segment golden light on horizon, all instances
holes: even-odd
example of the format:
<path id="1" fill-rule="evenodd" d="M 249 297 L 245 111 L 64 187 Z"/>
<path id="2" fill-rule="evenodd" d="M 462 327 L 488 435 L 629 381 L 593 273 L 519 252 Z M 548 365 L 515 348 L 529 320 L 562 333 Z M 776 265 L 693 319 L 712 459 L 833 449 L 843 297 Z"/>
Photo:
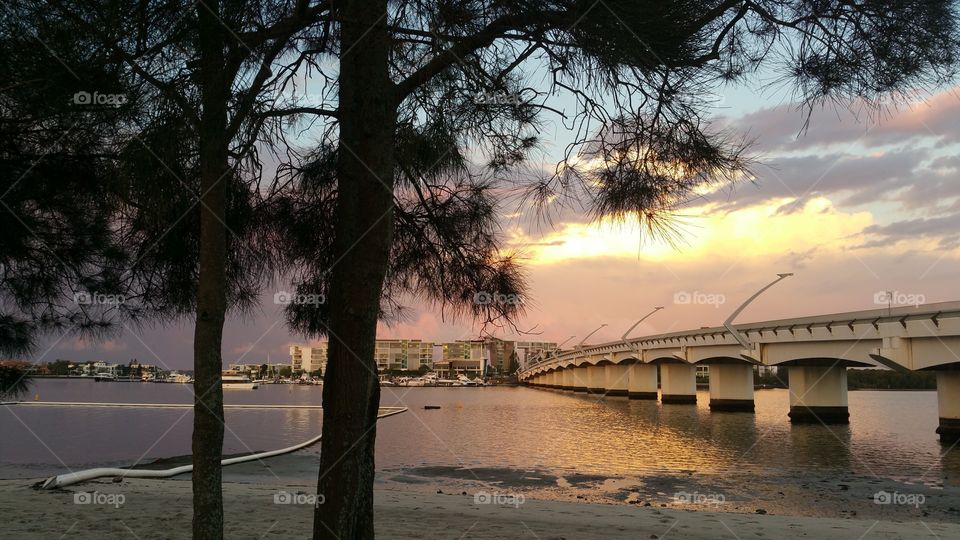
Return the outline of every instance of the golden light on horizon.
<path id="1" fill-rule="evenodd" d="M 875 222 L 870 212 L 843 213 L 837 210 L 827 198 L 817 197 L 794 209 L 788 207 L 796 201 L 790 198 L 780 199 L 726 213 L 716 212 L 717 204 L 712 203 L 686 209 L 678 216 L 676 225 L 681 233 L 680 241 L 672 245 L 665 239 L 652 236 L 634 216 L 627 216 L 621 223 L 607 218 L 591 223 L 564 223 L 539 238 L 533 238 L 516 229 L 511 234 L 510 246 L 524 250 L 532 264 L 556 264 L 567 260 L 601 258 L 641 259 L 654 261 L 703 259 L 715 254 L 729 255 L 733 253 L 746 258 L 765 257 L 815 248 L 840 251 L 862 243 L 862 230 Z"/>

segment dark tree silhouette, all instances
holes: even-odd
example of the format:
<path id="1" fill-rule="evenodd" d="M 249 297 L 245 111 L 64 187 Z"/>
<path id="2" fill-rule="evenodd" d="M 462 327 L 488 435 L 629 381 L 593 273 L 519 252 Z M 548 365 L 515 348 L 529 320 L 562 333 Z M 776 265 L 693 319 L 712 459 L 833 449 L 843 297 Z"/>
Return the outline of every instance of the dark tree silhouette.
<path id="1" fill-rule="evenodd" d="M 115 115 L 84 118 L 70 114 L 68 103 L 72 97 L 63 81 L 64 70 L 50 69 L 51 57 L 38 55 L 36 43 L 22 28 L 7 24 L 0 38 L 0 74 L 5 82 L 0 97 L 0 231 L 0 347 L 0 353 L 19 356 L 30 351 L 43 331 L 71 331 L 95 337 L 111 326 L 121 311 L 136 315 L 135 302 L 118 305 L 92 303 L 91 295 L 116 295 L 123 287 L 122 271 L 128 256 L 111 232 L 110 220 L 117 207 L 109 193 L 114 182 L 107 158 L 102 154 L 101 133 L 115 124 Z M 116 83 L 115 73 L 91 69 L 107 85 Z"/>
<path id="2" fill-rule="evenodd" d="M 0 400 L 15 399 L 28 392 L 30 387 L 31 382 L 30 375 L 27 369 L 21 366 L 5 365 L 0 365 Z"/>
<path id="3" fill-rule="evenodd" d="M 488 300 L 522 293 L 523 279 L 513 255 L 501 251 L 497 208 L 510 198 L 550 214 L 570 204 L 596 215 L 635 220 L 655 234 L 675 235 L 671 217 L 701 186 L 741 179 L 751 162 L 742 141 L 710 124 L 711 95 L 724 84 L 746 81 L 760 69 L 779 74 L 807 107 L 934 86 L 951 77 L 957 48 L 955 5 L 936 1 L 681 0 L 674 2 L 626 0 L 507 1 L 387 0 L 219 2 L 53 0 L 29 3 L 41 37 L 69 33 L 91 66 L 113 65 L 136 102 L 134 119 L 116 134 L 121 178 L 137 178 L 123 194 L 123 222 L 137 241 L 160 239 L 156 249 L 146 243 L 135 256 L 137 287 L 160 312 L 182 313 L 187 304 L 196 312 L 195 366 L 197 395 L 194 436 L 194 537 L 222 537 L 219 459 L 222 445 L 222 398 L 218 384 L 222 327 L 227 306 L 245 306 L 274 263 L 293 280 L 299 292 L 322 295 L 324 304 L 291 304 L 286 316 L 294 329 L 331 338 L 323 398 L 324 418 L 318 489 L 327 502 L 316 509 L 314 532 L 316 538 L 372 538 L 375 422 L 379 399 L 374 348 L 377 321 L 402 316 L 404 299 L 415 295 L 451 313 L 498 325 L 517 316 L 519 304 Z M 563 160 L 545 173 L 533 164 L 547 121 L 561 122 L 576 135 Z M 178 211 L 198 201 L 169 241 L 159 234 Z M 289 99 L 289 89 L 320 88 L 318 100 Z M 282 166 L 271 183 L 259 185 L 268 157 Z"/>
<path id="4" fill-rule="evenodd" d="M 277 58 L 299 55 L 298 47 L 322 39 L 326 31 L 318 24 L 327 7 L 306 2 L 274 2 L 55 0 L 49 2 L 25 1 L 7 7 L 2 19 L 4 35 L 21 38 L 14 68 L 48 69 L 58 80 L 60 110 L 43 114 L 35 148 L 13 151 L 17 154 L 55 150 L 60 143 L 56 131 L 46 131 L 48 122 L 59 120 L 62 133 L 73 133 L 73 123 L 90 124 L 90 151 L 81 154 L 99 156 L 72 185 L 57 178 L 58 172 L 24 165 L 22 169 L 68 190 L 60 194 L 70 208 L 91 209 L 90 215 L 77 211 L 80 226 L 89 219 L 117 250 L 117 261 L 100 264 L 94 256 L 91 268 L 119 268 L 119 275 L 94 276 L 126 296 L 118 319 L 94 321 L 93 328 L 105 328 L 132 313 L 163 320 L 191 315 L 195 317 L 194 346 L 193 533 L 195 538 L 222 538 L 221 458 L 224 426 L 220 378 L 222 330 L 227 310 L 254 306 L 261 285 L 270 274 L 272 242 L 261 244 L 260 205 L 270 195 L 260 185 L 264 153 L 271 154 L 283 116 L 276 95 L 293 76 L 293 72 L 273 72 Z M 26 317 L 2 319 L 5 330 L 27 347 L 38 318 L 30 311 Z M 77 277 L 56 273 L 58 288 L 19 295 L 31 301 L 59 302 Z M 64 243 L 88 236 L 85 230 L 54 215 L 48 219 L 61 228 L 50 235 Z M 17 73 L 6 89 L 26 93 L 48 87 L 45 76 L 30 77 Z M 43 198 L 37 207 L 37 215 L 49 218 L 58 200 Z M 44 231 L 40 223 L 25 223 L 23 237 L 34 238 Z M 15 117 L 50 98 L 50 94 L 23 102 Z M 55 249 L 36 250 L 42 257 L 58 257 Z M 89 250 L 78 249 L 85 264 L 91 257 Z M 77 266 L 72 259 L 63 259 L 65 268 Z M 114 182 L 98 182 L 102 174 Z M 111 96 L 104 104 L 98 97 Z"/>

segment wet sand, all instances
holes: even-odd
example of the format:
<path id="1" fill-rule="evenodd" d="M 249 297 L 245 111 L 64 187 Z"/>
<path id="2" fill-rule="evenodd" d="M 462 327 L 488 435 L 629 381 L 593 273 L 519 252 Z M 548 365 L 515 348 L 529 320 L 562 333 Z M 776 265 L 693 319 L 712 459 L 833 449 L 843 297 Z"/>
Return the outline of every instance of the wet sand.
<path id="1" fill-rule="evenodd" d="M 377 534 L 382 538 L 534 538 L 549 539 L 612 538 L 845 538 L 960 538 L 960 524 L 936 521 L 798 517 L 709 511 L 692 511 L 635 504 L 603 504 L 550 500 L 512 499 L 491 493 L 486 498 L 473 495 L 403 491 L 379 488 L 375 496 Z M 22 539 L 61 538 L 190 538 L 191 484 L 185 481 L 127 479 L 122 482 L 98 481 L 54 491 L 36 491 L 29 480 L 0 480 L 0 506 L 8 517 L 0 537 Z M 312 528 L 312 490 L 307 486 L 281 486 L 227 482 L 224 487 L 227 538 L 308 538 Z"/>

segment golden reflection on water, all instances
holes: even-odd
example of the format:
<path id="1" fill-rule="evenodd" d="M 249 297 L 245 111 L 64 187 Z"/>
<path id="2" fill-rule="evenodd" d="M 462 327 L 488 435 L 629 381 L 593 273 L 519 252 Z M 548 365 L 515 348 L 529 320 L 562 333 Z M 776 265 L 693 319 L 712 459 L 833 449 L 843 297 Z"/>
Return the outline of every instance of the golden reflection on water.
<path id="1" fill-rule="evenodd" d="M 382 406 L 409 406 L 409 412 L 380 421 L 377 434 L 377 467 L 383 471 L 425 466 L 492 467 L 557 474 L 570 473 L 631 476 L 691 474 L 730 477 L 801 475 L 812 470 L 902 479 L 934 484 L 960 485 L 960 451 L 950 452 L 936 440 L 936 395 L 932 392 L 850 392 L 850 426 L 791 425 L 787 417 L 789 395 L 783 389 L 756 392 L 756 413 L 710 413 L 708 393 L 700 391 L 697 405 L 662 405 L 656 402 L 521 388 L 382 388 Z M 125 464 L 146 452 L 148 458 L 189 454 L 192 417 L 179 411 L 102 409 L 96 410 L 22 409 L 15 412 L 36 436 L 8 412 L 0 415 L 0 431 L 6 435 L 0 449 L 0 464 L 45 464 L 58 470 L 66 465 Z M 283 410 L 228 410 L 225 453 L 281 448 L 314 437 L 321 432 L 322 411 L 287 408 Z M 133 400 L 140 386 L 156 401 L 179 402 L 189 398 L 179 385 L 130 385 L 39 381 L 44 400 Z M 232 392 L 226 394 L 227 403 L 320 404 L 322 388 L 269 385 L 252 392 Z M 303 452 L 316 455 L 319 444 Z M 438 405 L 440 410 L 424 410 L 424 405 Z"/>
<path id="2" fill-rule="evenodd" d="M 545 390 L 497 388 L 458 390 L 420 388 L 384 394 L 382 405 L 410 405 L 411 411 L 380 424 L 378 436 L 378 467 L 390 469 L 440 463 L 463 466 L 495 466 L 614 475 L 636 475 L 690 473 L 716 475 L 799 474 L 806 470 L 846 471 L 855 474 L 917 479 L 930 470 L 929 480 L 937 482 L 942 468 L 957 471 L 957 461 L 942 459 L 936 435 L 936 404 L 933 392 L 850 392 L 851 425 L 847 426 L 792 425 L 786 416 L 789 409 L 788 394 L 783 390 L 757 391 L 757 413 L 710 413 L 708 393 L 700 392 L 697 405 L 662 405 L 653 401 L 630 400 Z M 440 405 L 441 410 L 423 411 L 423 404 Z"/>

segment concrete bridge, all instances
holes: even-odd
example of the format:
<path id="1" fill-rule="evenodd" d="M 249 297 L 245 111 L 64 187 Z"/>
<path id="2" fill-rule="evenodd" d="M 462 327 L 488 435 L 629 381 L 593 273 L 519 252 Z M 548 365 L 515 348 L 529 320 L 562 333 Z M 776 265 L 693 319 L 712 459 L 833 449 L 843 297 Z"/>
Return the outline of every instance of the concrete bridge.
<path id="1" fill-rule="evenodd" d="M 754 411 L 754 366 L 777 366 L 789 370 L 790 420 L 796 422 L 845 423 L 849 422 L 846 367 L 877 367 L 898 370 L 936 371 L 940 438 L 945 442 L 960 441 L 960 301 L 913 306 L 889 308 L 716 327 L 640 337 L 594 345 L 586 345 L 537 359 L 518 373 L 521 383 L 534 387 L 642 399 L 660 399 L 662 403 L 696 404 L 696 365 L 709 365 L 710 410 L 715 411 Z"/>

